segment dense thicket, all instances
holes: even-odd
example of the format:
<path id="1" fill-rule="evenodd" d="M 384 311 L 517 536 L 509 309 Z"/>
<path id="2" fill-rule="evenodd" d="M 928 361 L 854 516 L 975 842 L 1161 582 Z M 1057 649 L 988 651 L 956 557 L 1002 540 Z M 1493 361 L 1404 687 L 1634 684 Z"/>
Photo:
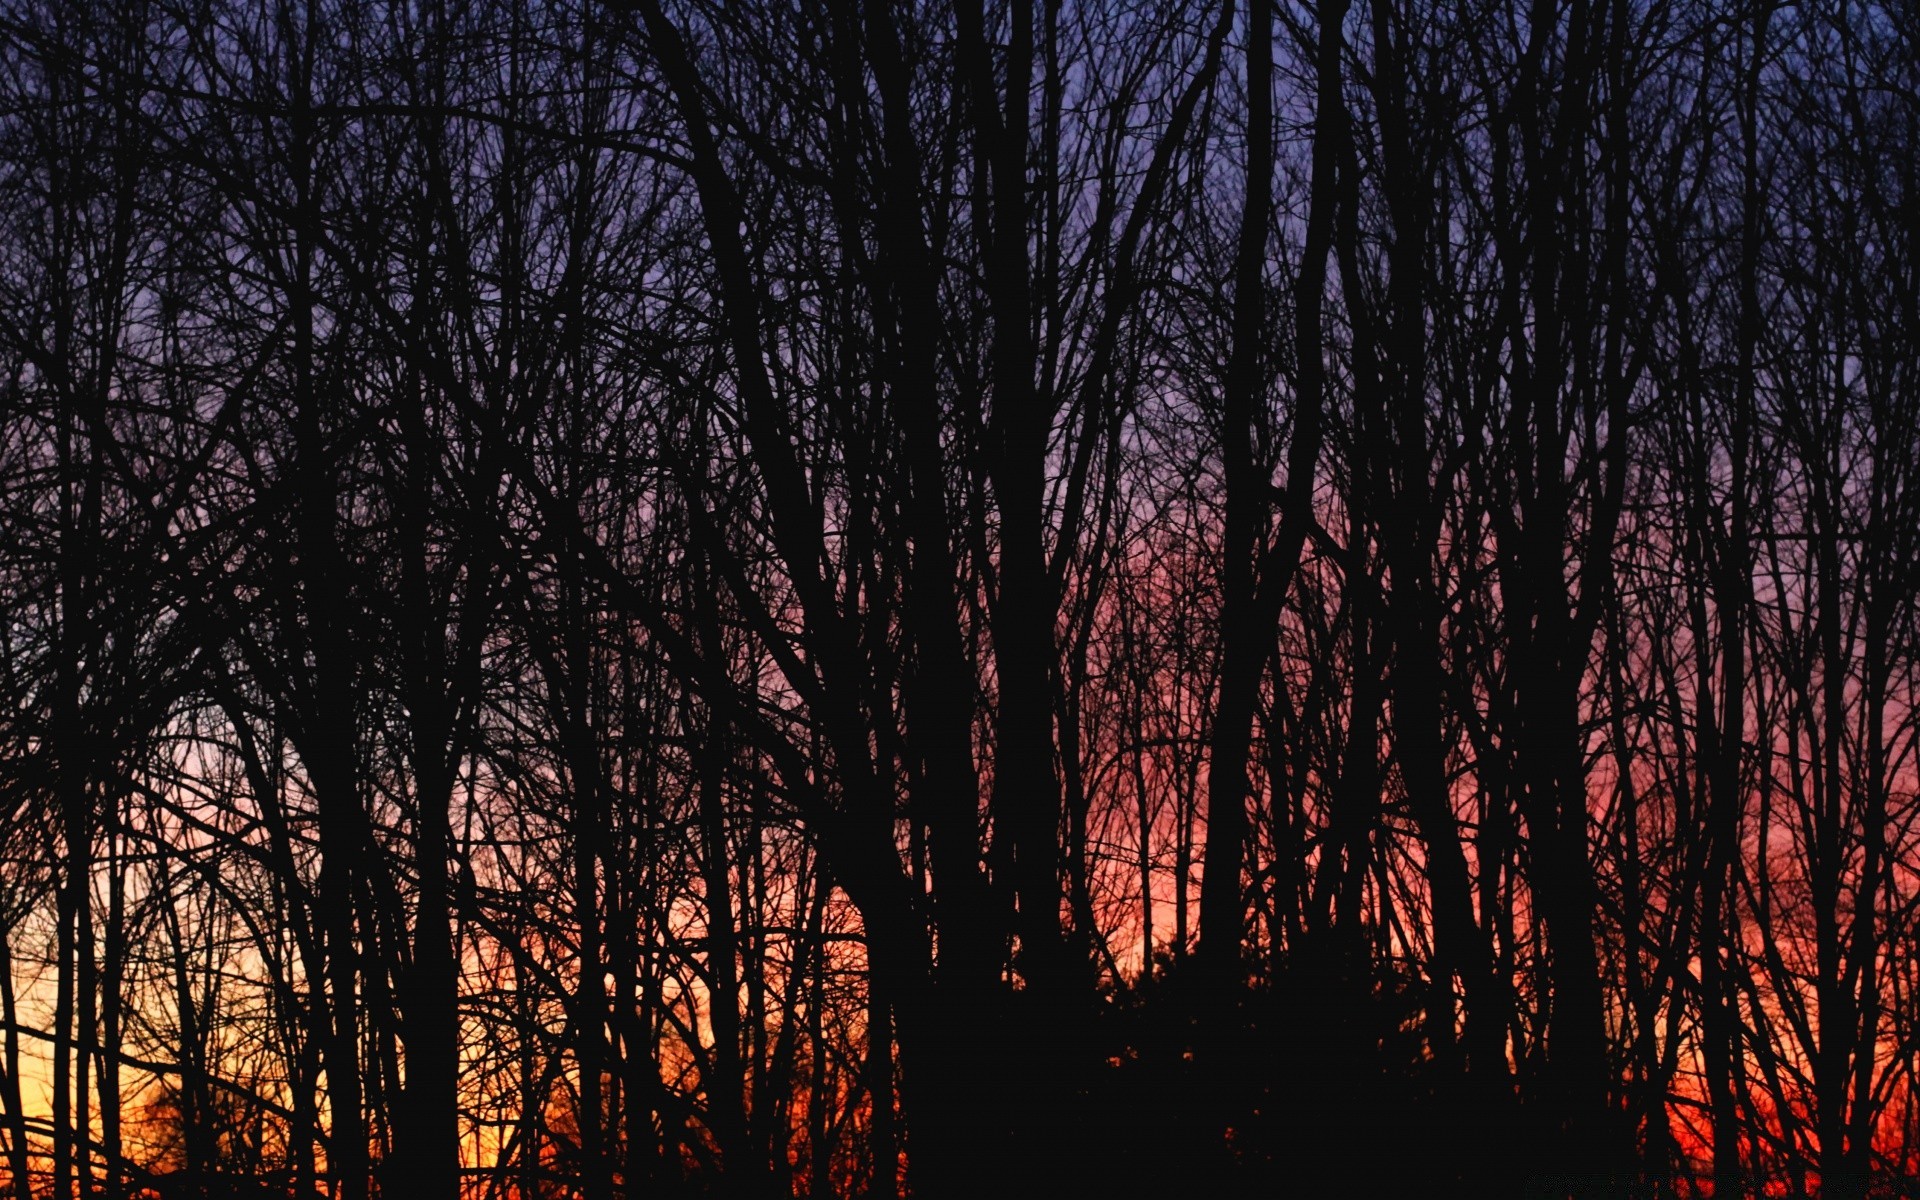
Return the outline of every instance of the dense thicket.
<path id="1" fill-rule="evenodd" d="M 1906 3 L 1739 0 L 930 1 L 4 0 L 0 41 L 0 1173 L 16 1197 L 454 1197 L 1264 1195 L 1311 1177 L 1346 1194 L 1913 1196 L 1920 1167 L 1920 725 L 1920 21 Z"/>

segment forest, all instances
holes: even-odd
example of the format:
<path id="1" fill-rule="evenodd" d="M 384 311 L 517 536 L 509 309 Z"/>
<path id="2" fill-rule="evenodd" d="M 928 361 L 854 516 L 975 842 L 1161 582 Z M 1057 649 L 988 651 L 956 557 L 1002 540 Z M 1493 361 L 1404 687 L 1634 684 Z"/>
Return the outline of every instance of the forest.
<path id="1" fill-rule="evenodd" d="M 0 0 L 0 1195 L 15 1200 L 1020 1200 L 1043 1195 L 1920 1198 L 1920 8 L 1887 0 Z"/>

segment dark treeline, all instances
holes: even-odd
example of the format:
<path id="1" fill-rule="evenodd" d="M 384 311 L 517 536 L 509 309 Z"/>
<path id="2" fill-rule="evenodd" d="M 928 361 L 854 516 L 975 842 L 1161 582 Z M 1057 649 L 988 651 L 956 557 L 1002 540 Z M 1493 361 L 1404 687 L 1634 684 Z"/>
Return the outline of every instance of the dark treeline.
<path id="1" fill-rule="evenodd" d="M 417 1200 L 1306 1194 L 1920 1196 L 1920 724 L 1920 16 L 1882 0 L 1240 0 L 755 0 L 4 0 L 0 35 L 0 1184 L 18 1200 L 251 1197 Z"/>

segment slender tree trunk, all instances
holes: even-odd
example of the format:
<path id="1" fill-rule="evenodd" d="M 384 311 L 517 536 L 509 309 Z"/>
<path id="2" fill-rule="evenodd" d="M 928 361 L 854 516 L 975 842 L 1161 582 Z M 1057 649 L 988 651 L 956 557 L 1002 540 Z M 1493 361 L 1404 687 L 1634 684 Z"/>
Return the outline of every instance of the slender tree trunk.
<path id="1" fill-rule="evenodd" d="M 1221 678 L 1209 757 L 1205 870 L 1202 880 L 1198 963 L 1208 987 L 1224 995 L 1244 984 L 1242 956 L 1246 909 L 1242 875 L 1246 849 L 1249 751 L 1261 680 L 1274 630 L 1260 618 L 1258 568 L 1271 523 L 1271 465 L 1260 462 L 1254 445 L 1266 423 L 1266 267 L 1274 171 L 1272 5 L 1258 0 L 1249 9 L 1246 50 L 1248 101 L 1247 150 L 1242 210 L 1235 259 L 1231 340 L 1223 388 L 1222 452 L 1226 502 L 1222 539 Z M 1211 1019 L 1225 1031 L 1224 1009 Z"/>
<path id="2" fill-rule="evenodd" d="M 23 1108 L 20 1081 L 21 1060 L 18 1015 L 14 982 L 11 928 L 0 929 L 0 1017 L 4 1017 L 4 1079 L 0 1079 L 0 1101 L 5 1103 L 5 1119 L 8 1138 L 8 1165 L 16 1200 L 33 1200 L 26 1112 Z"/>

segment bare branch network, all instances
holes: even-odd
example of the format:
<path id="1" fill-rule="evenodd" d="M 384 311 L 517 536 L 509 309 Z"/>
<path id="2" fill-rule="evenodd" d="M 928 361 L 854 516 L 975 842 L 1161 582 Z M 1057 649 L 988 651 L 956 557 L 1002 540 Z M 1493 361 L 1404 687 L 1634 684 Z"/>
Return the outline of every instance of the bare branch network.
<path id="1" fill-rule="evenodd" d="M 615 1200 L 667 1197 L 965 1200 L 1062 1196 L 1913 1197 L 1920 1194 L 1920 724 L 1920 14 L 1908 3 L 1750 0 L 0 0 L 0 1189 L 18 1200 Z"/>

